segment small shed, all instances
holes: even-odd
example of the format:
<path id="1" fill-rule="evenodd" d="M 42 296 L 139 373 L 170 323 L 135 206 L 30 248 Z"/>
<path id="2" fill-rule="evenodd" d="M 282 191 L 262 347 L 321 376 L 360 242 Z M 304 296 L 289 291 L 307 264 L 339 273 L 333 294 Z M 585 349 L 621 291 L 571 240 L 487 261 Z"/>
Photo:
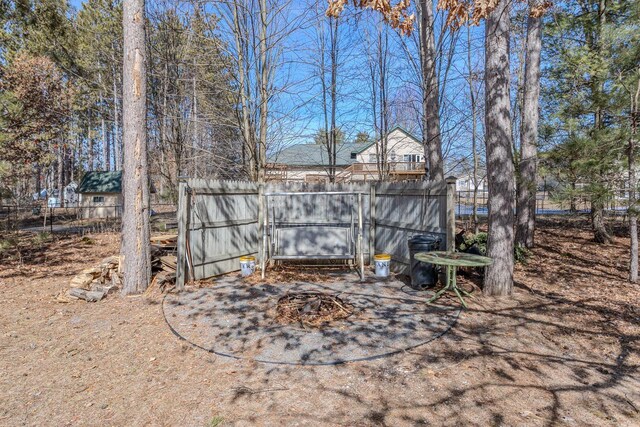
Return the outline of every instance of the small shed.
<path id="1" fill-rule="evenodd" d="M 79 196 L 80 217 L 85 219 L 94 218 L 107 218 L 120 217 L 122 214 L 123 201 L 122 194 L 122 171 L 112 171 L 108 172 L 100 171 L 92 171 L 85 174 L 77 189 Z"/>

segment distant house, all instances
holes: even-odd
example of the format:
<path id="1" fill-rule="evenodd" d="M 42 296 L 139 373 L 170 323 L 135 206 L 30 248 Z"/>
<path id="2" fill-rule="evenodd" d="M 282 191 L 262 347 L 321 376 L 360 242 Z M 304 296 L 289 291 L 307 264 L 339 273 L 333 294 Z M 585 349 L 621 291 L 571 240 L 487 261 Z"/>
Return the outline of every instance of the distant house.
<path id="1" fill-rule="evenodd" d="M 473 192 L 477 183 L 478 191 L 483 192 L 487 191 L 486 177 L 482 175 L 478 175 L 475 181 L 472 174 L 465 174 L 457 177 L 456 186 L 457 191 L 469 192 Z"/>
<path id="2" fill-rule="evenodd" d="M 269 157 L 267 168 L 267 179 L 272 180 L 308 182 L 324 182 L 329 180 L 329 159 L 326 147 L 321 144 L 298 144 L 289 146 Z M 400 127 L 394 127 L 387 135 L 387 160 L 390 180 L 412 180 L 421 179 L 424 174 L 424 150 L 421 142 L 409 132 Z M 336 182 L 356 182 L 378 180 L 379 176 L 378 168 L 381 163 L 380 155 L 381 139 L 370 143 L 355 143 L 339 144 L 336 148 Z"/>
<path id="3" fill-rule="evenodd" d="M 120 217 L 122 213 L 122 171 L 105 172 L 93 171 L 85 174 L 77 189 L 77 193 L 79 193 L 79 200 L 80 214 L 82 218 L 99 218 Z"/>

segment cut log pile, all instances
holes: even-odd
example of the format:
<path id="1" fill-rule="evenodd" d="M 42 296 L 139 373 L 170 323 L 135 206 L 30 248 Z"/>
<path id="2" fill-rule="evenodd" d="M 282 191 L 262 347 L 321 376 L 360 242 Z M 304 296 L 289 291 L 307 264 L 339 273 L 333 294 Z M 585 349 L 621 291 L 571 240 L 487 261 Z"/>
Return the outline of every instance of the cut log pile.
<path id="1" fill-rule="evenodd" d="M 122 268 L 119 256 L 112 256 L 102 260 L 98 266 L 85 269 L 73 278 L 70 283 L 70 288 L 66 294 L 57 296 L 57 300 L 61 302 L 68 302 L 73 299 L 82 299 L 89 302 L 101 301 L 109 292 L 114 291 L 122 287 Z M 152 289 L 158 288 L 163 292 L 175 283 L 177 260 L 175 253 L 177 242 L 177 235 L 152 236 L 150 250 L 153 279 L 145 294 L 149 294 Z"/>

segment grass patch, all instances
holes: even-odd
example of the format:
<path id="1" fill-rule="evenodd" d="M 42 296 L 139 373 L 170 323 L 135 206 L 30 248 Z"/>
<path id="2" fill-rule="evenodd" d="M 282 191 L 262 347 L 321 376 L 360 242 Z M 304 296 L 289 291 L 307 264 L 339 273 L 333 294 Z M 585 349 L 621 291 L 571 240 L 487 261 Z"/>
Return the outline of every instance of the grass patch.
<path id="1" fill-rule="evenodd" d="M 86 245 L 94 245 L 95 243 L 95 241 L 89 237 L 87 236 L 83 236 L 81 239 L 81 243 L 85 244 Z"/>
<path id="2" fill-rule="evenodd" d="M 17 242 L 15 239 L 9 238 L 5 238 L 7 239 L 0 239 L 0 253 L 3 253 L 8 251 L 17 246 Z"/>
<path id="3" fill-rule="evenodd" d="M 33 240 L 35 244 L 41 245 L 48 242 L 52 239 L 52 235 L 50 233 L 46 232 L 39 232 L 35 237 Z"/>
<path id="4" fill-rule="evenodd" d="M 217 427 L 221 426 L 224 422 L 224 418 L 220 416 L 214 416 L 210 421 L 208 425 L 208 427 Z"/>

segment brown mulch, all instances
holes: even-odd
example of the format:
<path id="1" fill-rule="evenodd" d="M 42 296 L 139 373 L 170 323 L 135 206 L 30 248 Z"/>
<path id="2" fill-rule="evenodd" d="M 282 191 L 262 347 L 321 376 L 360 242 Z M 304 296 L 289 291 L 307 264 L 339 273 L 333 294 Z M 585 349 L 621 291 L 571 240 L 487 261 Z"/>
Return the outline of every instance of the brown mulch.
<path id="1" fill-rule="evenodd" d="M 343 275 L 350 271 L 348 266 L 338 266 L 330 265 L 319 267 L 308 267 L 301 265 L 277 265 L 267 268 L 265 279 L 261 279 L 261 274 L 259 267 L 256 267 L 256 272 L 251 276 L 244 278 L 245 282 L 252 285 L 265 284 L 273 284 L 299 282 L 323 282 L 328 283 L 338 280 L 343 280 Z"/>
<path id="2" fill-rule="evenodd" d="M 289 293 L 283 297 L 279 298 L 276 309 L 276 321 L 283 324 L 300 323 L 304 326 L 319 327 L 335 321 L 345 319 L 352 315 L 354 311 L 353 306 L 335 295 L 321 292 L 297 292 L 295 293 Z"/>
<path id="3" fill-rule="evenodd" d="M 75 302 L 61 305 L 54 298 L 76 273 L 117 251 L 119 235 L 111 234 L 92 235 L 90 243 L 71 236 L 20 246 L 19 252 L 4 249 L 0 255 L 0 425 L 201 425 L 340 425 L 344 426 L 485 425 L 585 425 L 635 426 L 640 424 L 640 285 L 627 283 L 628 242 L 622 223 L 615 223 L 615 242 L 604 246 L 594 243 L 586 221 L 541 220 L 536 246 L 528 263 L 516 266 L 514 295 L 510 298 L 486 298 L 476 291 L 453 329 L 443 337 L 427 345 L 388 358 L 331 367 L 273 366 L 221 357 L 188 346 L 169 331 L 162 318 L 159 294 L 151 298 L 113 296 L 97 303 Z M 479 277 L 460 275 L 460 282 L 471 288 Z"/>

